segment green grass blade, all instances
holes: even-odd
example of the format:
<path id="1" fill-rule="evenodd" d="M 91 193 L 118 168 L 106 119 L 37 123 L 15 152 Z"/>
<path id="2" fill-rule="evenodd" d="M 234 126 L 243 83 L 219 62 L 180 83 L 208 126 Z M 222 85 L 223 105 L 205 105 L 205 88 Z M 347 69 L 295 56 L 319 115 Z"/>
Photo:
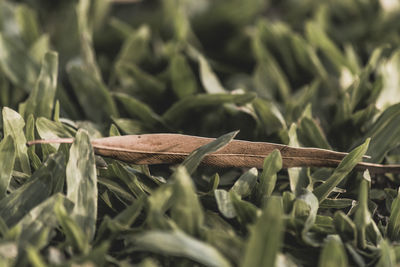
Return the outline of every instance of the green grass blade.
<path id="1" fill-rule="evenodd" d="M 50 241 L 52 237 L 52 232 L 58 225 L 57 219 L 54 215 L 54 209 L 58 203 L 64 206 L 65 210 L 69 213 L 71 212 L 73 207 L 73 203 L 60 193 L 58 193 L 48 198 L 30 211 L 18 223 L 15 227 L 21 227 L 21 233 L 19 237 L 19 242 L 27 242 L 31 244 L 40 249 L 47 245 Z"/>
<path id="2" fill-rule="evenodd" d="M 367 132 L 366 136 L 371 138 L 371 143 L 367 152 L 367 155 L 371 156 L 370 162 L 381 162 L 388 151 L 400 143 L 400 129 L 398 126 L 400 123 L 400 104 L 395 104 L 384 111 L 379 117 L 368 132 Z"/>
<path id="3" fill-rule="evenodd" d="M 26 122 L 25 133 L 27 141 L 32 141 L 36 139 L 35 136 L 35 119 L 33 114 L 29 115 Z M 36 150 L 35 146 L 30 146 L 27 151 L 29 159 L 32 165 L 32 167 L 36 170 L 40 167 L 41 163 L 40 159 L 35 152 Z"/>
<path id="4" fill-rule="evenodd" d="M 23 173 L 29 174 L 31 173 L 30 164 L 27 149 L 26 143 L 27 141 L 23 129 L 25 125 L 24 119 L 16 112 L 10 108 L 4 107 L 2 111 L 4 132 L 4 136 L 10 135 L 13 139 L 15 143 L 16 153 L 17 153 L 15 163 L 15 170 L 25 172 Z"/>
<path id="5" fill-rule="evenodd" d="M 67 191 L 67 196 L 75 205 L 73 211 L 70 216 L 82 230 L 88 240 L 92 239 L 94 235 L 96 227 L 97 209 L 97 199 L 98 195 L 97 188 L 97 178 L 94 153 L 87 132 L 79 130 L 71 147 L 66 171 Z"/>
<path id="6" fill-rule="evenodd" d="M 269 135 L 277 132 L 282 129 L 286 129 L 286 123 L 282 115 L 279 110 L 273 102 L 265 100 L 260 98 L 256 98 L 252 103 L 258 118 L 260 125 L 265 132 Z"/>
<path id="7" fill-rule="evenodd" d="M 366 234 L 367 226 L 371 224 L 372 218 L 369 210 L 368 209 L 368 181 L 364 179 L 363 179 L 360 185 L 359 194 L 359 199 L 358 197 L 359 204 L 358 204 L 354 219 L 354 222 L 356 226 L 357 232 L 358 245 L 362 248 L 365 248 L 367 244 L 367 238 Z"/>
<path id="8" fill-rule="evenodd" d="M 137 92 L 137 93 L 142 95 L 146 97 L 150 100 L 154 98 L 161 98 L 166 89 L 166 86 L 162 80 L 155 76 L 145 71 L 136 64 L 123 62 L 117 66 L 117 70 L 120 75 L 126 75 L 132 79 L 133 79 L 133 86 Z"/>
<path id="9" fill-rule="evenodd" d="M 121 93 L 117 93 L 112 95 L 121 103 L 125 110 L 131 118 L 138 118 L 146 125 L 151 129 L 156 127 L 163 123 L 161 117 L 156 114 L 148 105 L 142 102 L 137 99 L 126 94 Z"/>
<path id="10" fill-rule="evenodd" d="M 317 218 L 317 214 L 319 206 L 318 200 L 314 194 L 307 189 L 303 189 L 301 193 L 297 198 L 294 204 L 294 214 L 306 214 L 306 218 L 302 229 L 301 234 L 303 241 L 309 245 L 314 246 L 318 246 L 318 240 L 314 239 L 310 230 L 315 224 Z M 296 201 L 302 202 L 301 205 L 296 206 Z"/>
<path id="11" fill-rule="evenodd" d="M 388 238 L 392 241 L 399 241 L 400 239 L 400 194 L 398 193 L 396 197 L 393 201 L 391 205 L 389 220 L 387 227 L 386 233 Z"/>
<path id="12" fill-rule="evenodd" d="M 27 53 L 26 48 L 20 43 L 0 33 L 0 65 L 3 72 L 14 85 L 24 88 L 28 93 L 34 85 L 38 75 L 39 71 L 39 67 Z"/>
<path id="13" fill-rule="evenodd" d="M 177 102 L 165 112 L 162 116 L 165 121 L 173 125 L 180 125 L 185 119 L 187 114 L 191 111 L 195 109 L 202 108 L 206 108 L 210 107 L 219 106 L 226 103 L 230 103 L 239 105 L 243 105 L 252 101 L 255 97 L 255 95 L 251 93 L 239 94 L 229 94 L 220 93 L 216 94 L 199 94 L 191 96 L 186 97 Z"/>
<path id="14" fill-rule="evenodd" d="M 69 214 L 64 206 L 61 202 L 57 202 L 54 208 L 54 212 L 59 224 L 61 225 L 63 232 L 66 237 L 67 244 L 72 245 L 74 249 L 78 251 L 83 254 L 87 253 L 89 248 L 89 241 L 87 232 L 84 232 L 82 228 L 73 218 L 70 212 Z M 74 213 L 73 209 L 71 212 Z"/>
<path id="15" fill-rule="evenodd" d="M 340 211 L 339 211 L 334 214 L 334 216 L 333 221 L 336 232 L 340 235 L 341 239 L 345 242 L 352 242 L 354 246 L 355 244 L 356 246 L 357 238 L 356 226 L 354 223 L 344 212 Z"/>
<path id="16" fill-rule="evenodd" d="M 176 53 L 172 58 L 170 64 L 169 69 L 171 76 L 172 87 L 177 97 L 181 99 L 187 96 L 192 95 L 198 92 L 198 88 L 196 78 L 189 64 L 186 59 L 183 55 Z"/>
<path id="17" fill-rule="evenodd" d="M 361 145 L 353 150 L 344 158 L 331 176 L 322 184 L 316 188 L 315 188 L 313 192 L 317 197 L 320 203 L 329 196 L 332 191 L 350 172 L 357 164 L 357 163 L 361 161 L 368 148 L 369 143 L 371 139 L 367 139 L 364 144 Z"/>
<path id="18" fill-rule="evenodd" d="M 250 229 L 250 234 L 244 255 L 243 260 L 240 265 L 244 267 L 251 266 L 274 266 L 278 251 L 281 249 L 284 228 L 282 199 L 278 197 L 270 197 L 264 207 L 261 215 Z"/>
<path id="19" fill-rule="evenodd" d="M 194 151 L 180 164 L 186 168 L 189 174 L 193 174 L 201 162 L 202 160 L 206 155 L 217 151 L 226 145 L 237 135 L 238 131 L 233 131 L 235 132 L 228 133 L 222 136 L 207 144 L 202 146 Z"/>
<path id="20" fill-rule="evenodd" d="M 231 219 L 236 217 L 236 214 L 229 192 L 225 190 L 221 189 L 218 189 L 214 191 L 214 195 L 217 205 L 219 212 L 226 218 Z"/>
<path id="21" fill-rule="evenodd" d="M 54 191 L 55 187 L 59 182 L 59 180 L 63 181 L 64 177 L 61 175 L 64 171 L 64 157 L 60 154 L 55 154 L 50 156 L 40 169 L 35 172 L 26 183 L 0 201 L 0 216 L 10 228 L 22 219 L 28 212 L 48 198 Z"/>
<path id="22" fill-rule="evenodd" d="M 291 191 L 295 194 L 299 195 L 302 189 L 307 188 L 311 182 L 309 177 L 307 173 L 307 169 L 305 168 L 289 168 L 288 171 L 290 186 Z M 288 145 L 294 147 L 300 147 L 300 143 L 299 143 L 296 131 L 298 127 L 294 124 L 292 124 L 289 129 L 288 131 L 289 143 Z"/>
<path id="23" fill-rule="evenodd" d="M 192 180 L 189 174 L 184 166 L 179 166 L 175 171 L 171 178 L 174 180 L 174 204 L 171 208 L 171 217 L 180 229 L 193 236 L 201 236 L 201 228 L 204 222 L 204 216 L 202 207 L 196 194 L 195 188 L 193 184 Z"/>
<path id="24" fill-rule="evenodd" d="M 203 56 L 199 55 L 198 61 L 199 59 L 200 74 L 200 78 L 203 86 L 206 92 L 210 94 L 216 94 L 225 93 L 226 91 L 219 80 L 217 76 L 212 70 L 209 64 L 205 58 Z"/>
<path id="25" fill-rule="evenodd" d="M 140 234 L 128 237 L 127 240 L 133 244 L 136 250 L 143 251 L 150 251 L 154 253 L 170 256 L 182 257 L 187 258 L 206 266 L 215 267 L 227 267 L 231 265 L 227 259 L 221 255 L 221 253 L 213 247 L 208 244 L 198 240 L 180 231 L 167 232 L 167 231 L 145 231 Z M 246 265 L 249 266 L 256 266 L 254 265 Z"/>
<path id="26" fill-rule="evenodd" d="M 100 122 L 109 121 L 111 116 L 118 116 L 118 110 L 107 87 L 95 74 L 87 69 L 81 64 L 75 63 L 70 63 L 67 67 L 68 76 L 81 107 L 84 111 L 86 116 L 96 122 Z"/>
<path id="27" fill-rule="evenodd" d="M 246 172 L 239 177 L 230 190 L 231 191 L 235 192 L 237 194 L 242 198 L 248 197 L 251 193 L 256 185 L 258 175 L 258 171 L 256 168 L 252 168 Z"/>
<path id="28" fill-rule="evenodd" d="M 386 240 L 383 240 L 380 244 L 380 256 L 379 260 L 376 265 L 378 267 L 392 266 L 396 266 L 398 264 L 398 260 L 396 256 L 394 247 Z"/>
<path id="29" fill-rule="evenodd" d="M 282 158 L 279 150 L 275 150 L 265 158 L 263 166 L 263 170 L 259 178 L 260 182 L 256 188 L 255 194 L 256 202 L 261 204 L 265 203 L 266 199 L 271 195 L 275 187 L 277 178 L 277 173 L 282 167 Z"/>
<path id="30" fill-rule="evenodd" d="M 2 165 L 0 169 L 0 199 L 4 198 L 6 196 L 6 192 L 9 184 L 14 166 L 16 155 L 15 147 L 14 142 L 11 136 L 6 136 L 0 143 L 0 161 Z"/>
<path id="31" fill-rule="evenodd" d="M 41 117 L 45 117 L 50 119 L 52 115 L 56 91 L 57 87 L 58 71 L 58 54 L 55 52 L 48 52 L 44 56 L 40 73 L 35 85 L 30 93 L 29 98 L 23 103 L 19 107 L 21 114 L 26 120 L 30 114 L 33 114 L 36 118 Z"/>
<path id="32" fill-rule="evenodd" d="M 230 190 L 229 195 L 231 204 L 233 207 L 238 220 L 243 226 L 247 226 L 250 224 L 255 223 L 253 222 L 257 219 L 257 215 L 261 212 L 260 211 L 255 205 L 250 202 L 241 199 L 239 195 L 235 192 Z"/>
<path id="33" fill-rule="evenodd" d="M 327 140 L 321 128 L 314 119 L 305 117 L 300 120 L 300 121 L 298 129 L 299 140 L 306 146 L 315 147 L 326 149 L 332 149 Z"/>
<path id="34" fill-rule="evenodd" d="M 318 266 L 321 267 L 334 267 L 338 266 L 338 267 L 342 266 L 344 267 L 349 265 L 346 254 L 345 249 L 342 242 L 339 237 L 334 235 L 335 236 L 328 236 L 323 248 L 321 254 L 319 258 L 319 262 Z"/>

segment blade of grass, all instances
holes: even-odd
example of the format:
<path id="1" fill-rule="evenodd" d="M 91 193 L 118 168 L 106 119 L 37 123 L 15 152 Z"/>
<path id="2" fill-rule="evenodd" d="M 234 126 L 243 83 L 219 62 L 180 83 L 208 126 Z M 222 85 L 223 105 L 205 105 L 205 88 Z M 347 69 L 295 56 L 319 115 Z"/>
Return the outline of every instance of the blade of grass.
<path id="1" fill-rule="evenodd" d="M 0 160 L 1 164 L 0 173 L 0 200 L 6 196 L 7 189 L 10 182 L 11 177 L 14 166 L 16 154 L 15 148 L 14 141 L 11 136 L 6 136 L 0 143 Z"/>
<path id="2" fill-rule="evenodd" d="M 282 167 L 282 158 L 279 150 L 275 150 L 265 158 L 263 166 L 263 170 L 259 178 L 260 182 L 256 188 L 255 194 L 256 202 L 263 205 L 268 197 L 270 197 L 275 187 L 277 178 L 277 173 Z"/>
<path id="3" fill-rule="evenodd" d="M 273 196 L 268 199 L 262 211 L 261 215 L 250 229 L 250 236 L 245 251 L 243 260 L 239 266 L 274 266 L 276 258 L 282 244 L 283 233 L 284 229 L 282 202 L 281 198 Z"/>
<path id="4" fill-rule="evenodd" d="M 207 144 L 200 147 L 194 151 L 186 158 L 182 164 L 187 170 L 189 174 L 193 174 L 201 162 L 204 157 L 208 154 L 215 152 L 227 145 L 238 133 L 238 131 L 236 131 L 224 135 L 218 138 Z"/>
<path id="5" fill-rule="evenodd" d="M 127 241 L 134 245 L 135 250 L 142 251 L 150 251 L 159 254 L 169 256 L 184 257 L 207 266 L 214 267 L 227 267 L 231 265 L 227 259 L 220 254 L 220 252 L 208 244 L 198 240 L 178 230 L 170 232 L 164 231 L 144 231 L 140 234 L 126 237 Z"/>
<path id="6" fill-rule="evenodd" d="M 10 135 L 13 139 L 15 144 L 16 152 L 17 153 L 15 163 L 15 170 L 23 172 L 27 174 L 31 174 L 30 164 L 26 144 L 26 140 L 23 129 L 25 125 L 24 119 L 16 112 L 10 108 L 4 107 L 2 111 L 4 136 Z"/>
<path id="7" fill-rule="evenodd" d="M 367 139 L 364 144 L 361 145 L 353 150 L 341 161 L 339 165 L 335 170 L 333 174 L 322 184 L 313 190 L 314 195 L 317 197 L 320 203 L 327 198 L 334 188 L 344 179 L 361 160 L 367 150 L 369 145 L 370 139 Z"/>
<path id="8" fill-rule="evenodd" d="M 202 207 L 196 194 L 194 186 L 191 178 L 187 170 L 183 166 L 179 166 L 174 172 L 171 178 L 174 180 L 173 191 L 174 189 L 174 204 L 171 208 L 171 217 L 177 225 L 185 232 L 193 236 L 201 236 L 203 223 L 204 223 L 204 216 Z"/>
<path id="9" fill-rule="evenodd" d="M 20 104 L 19 109 L 20 113 L 26 120 L 30 114 L 33 114 L 36 118 L 41 117 L 51 118 L 53 110 L 55 94 L 56 94 L 58 74 L 58 54 L 55 52 L 48 52 L 44 56 L 40 73 L 35 85 L 31 91 L 29 97 L 25 102 Z"/>
<path id="10" fill-rule="evenodd" d="M 338 236 L 334 235 L 330 236 L 328 236 L 327 240 L 322 250 L 321 254 L 319 258 L 319 262 L 318 266 L 321 267 L 338 266 L 344 266 L 342 267 L 348 266 L 348 262 L 346 253 L 342 242 Z"/>
<path id="11" fill-rule="evenodd" d="M 61 175 L 64 171 L 64 158 L 62 154 L 52 154 L 46 161 L 30 178 L 29 181 L 5 197 L 0 202 L 0 215 L 9 228 L 18 222 L 32 209 L 44 201 L 55 191 L 56 187 L 65 178 Z"/>
<path id="12" fill-rule="evenodd" d="M 69 159 L 66 170 L 67 196 L 75 205 L 70 217 L 82 231 L 84 233 L 87 240 L 91 240 L 94 235 L 96 227 L 97 211 L 97 199 L 98 195 L 97 184 L 97 177 L 95 163 L 95 159 L 93 149 L 86 131 L 82 130 L 78 130 L 75 140 L 70 149 Z"/>

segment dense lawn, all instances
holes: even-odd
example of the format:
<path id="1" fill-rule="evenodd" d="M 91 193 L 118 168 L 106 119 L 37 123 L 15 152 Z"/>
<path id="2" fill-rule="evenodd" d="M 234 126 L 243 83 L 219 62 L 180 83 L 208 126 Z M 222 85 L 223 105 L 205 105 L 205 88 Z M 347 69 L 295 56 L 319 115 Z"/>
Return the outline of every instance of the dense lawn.
<path id="1" fill-rule="evenodd" d="M 354 167 L 361 161 L 384 164 L 400 164 L 400 5 L 397 1 L 371 0 L 305 1 L 219 0 L 145 0 L 139 1 L 79 0 L 0 0 L 0 180 L 0 266 L 243 266 L 394 266 L 400 263 L 400 178 L 398 174 L 356 171 Z M 90 140 L 102 137 L 150 133 L 174 133 L 220 138 L 190 156 L 180 165 L 136 165 L 95 155 Z M 204 156 L 230 141 L 236 130 L 240 130 L 235 139 L 280 143 L 296 147 L 315 147 L 349 153 L 337 168 L 283 168 L 286 159 L 277 150 L 265 158 L 263 168 L 216 168 L 199 164 Z M 73 144 L 51 144 L 27 146 L 29 140 L 74 137 Z"/>

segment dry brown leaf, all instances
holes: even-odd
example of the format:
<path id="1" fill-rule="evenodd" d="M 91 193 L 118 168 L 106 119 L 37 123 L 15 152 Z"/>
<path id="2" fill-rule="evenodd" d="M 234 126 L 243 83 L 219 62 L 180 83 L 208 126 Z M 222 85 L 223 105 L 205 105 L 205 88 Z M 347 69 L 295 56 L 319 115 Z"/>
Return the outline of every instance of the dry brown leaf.
<path id="1" fill-rule="evenodd" d="M 135 164 L 169 164 L 180 163 L 194 150 L 214 140 L 213 138 L 208 138 L 177 134 L 145 134 L 141 135 L 132 135 L 109 137 L 92 140 L 92 144 L 96 154 Z M 278 144 L 263 142 L 254 142 L 238 140 L 234 140 L 216 152 L 208 155 L 201 161 L 205 165 L 220 167 L 253 167 L 262 168 L 263 164 L 264 158 L 275 149 L 279 150 L 281 154 L 283 162 L 283 168 L 300 167 L 337 167 L 340 162 L 348 153 L 338 152 L 329 150 L 314 148 L 299 148 Z M 356 169 L 361 171 L 367 169 L 372 173 L 400 173 L 400 165 L 385 165 L 361 162 L 357 164 Z M 73 143 L 73 138 L 60 138 L 62 139 L 42 140 L 36 140 L 28 142 L 28 145 L 53 143 Z"/>

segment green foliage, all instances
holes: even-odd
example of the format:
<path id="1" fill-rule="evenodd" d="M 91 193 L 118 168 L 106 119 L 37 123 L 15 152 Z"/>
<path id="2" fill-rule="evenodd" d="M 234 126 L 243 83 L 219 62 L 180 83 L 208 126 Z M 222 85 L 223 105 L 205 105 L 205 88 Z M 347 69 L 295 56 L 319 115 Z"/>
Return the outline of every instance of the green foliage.
<path id="1" fill-rule="evenodd" d="M 362 160 L 373 163 L 400 164 L 400 41 L 399 4 L 395 1 L 370 1 L 348 0 L 332 1 L 190 0 L 140 1 L 100 1 L 0 0 L 0 202 L 0 266 L 7 266 L 349 266 L 394 266 L 400 264 L 400 182 L 398 174 L 356 173 L 355 166 Z M 177 133 L 220 138 L 194 151 L 178 166 L 139 166 L 96 156 L 89 140 L 100 137 L 161 132 Z M 284 153 L 275 151 L 265 157 L 263 169 L 219 169 L 200 165 L 202 159 L 230 142 L 233 138 L 280 143 L 298 147 L 315 147 L 350 152 L 336 168 L 292 168 L 286 171 Z M 73 144 L 49 144 L 27 148 L 26 142 L 36 139 L 53 139 L 62 137 L 75 138 Z"/>

